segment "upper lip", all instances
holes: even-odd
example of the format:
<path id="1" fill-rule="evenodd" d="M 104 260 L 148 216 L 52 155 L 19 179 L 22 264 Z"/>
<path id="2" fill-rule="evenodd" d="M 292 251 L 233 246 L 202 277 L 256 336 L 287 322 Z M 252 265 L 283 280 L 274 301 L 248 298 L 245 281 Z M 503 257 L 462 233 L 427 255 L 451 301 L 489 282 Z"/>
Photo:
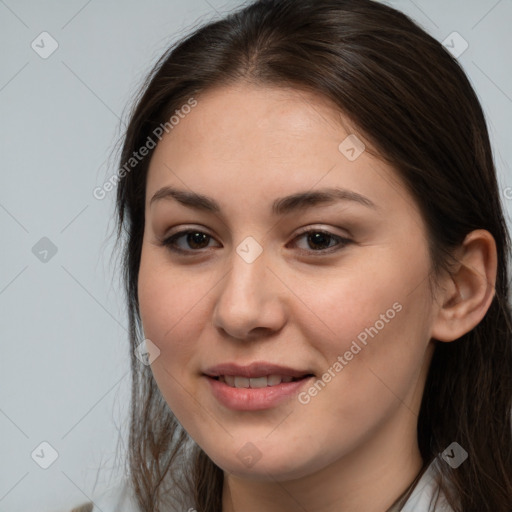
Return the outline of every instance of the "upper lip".
<path id="1" fill-rule="evenodd" d="M 256 378 L 271 375 L 276 375 L 289 376 L 297 378 L 313 374 L 307 370 L 302 370 L 266 362 L 254 362 L 244 366 L 233 363 L 223 363 L 208 368 L 204 372 L 207 376 L 214 377 L 222 376 L 226 375 L 231 376 L 239 376 L 249 378 Z"/>

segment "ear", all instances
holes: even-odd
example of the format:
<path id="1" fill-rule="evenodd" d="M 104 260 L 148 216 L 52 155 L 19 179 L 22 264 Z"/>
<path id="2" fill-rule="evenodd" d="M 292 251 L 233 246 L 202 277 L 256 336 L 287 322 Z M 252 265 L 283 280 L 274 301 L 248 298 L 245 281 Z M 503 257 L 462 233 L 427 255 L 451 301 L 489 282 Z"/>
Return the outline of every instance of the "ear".
<path id="1" fill-rule="evenodd" d="M 473 231 L 467 235 L 462 245 L 457 252 L 458 263 L 454 271 L 444 279 L 444 285 L 442 290 L 439 294 L 437 303 L 438 307 L 432 326 L 431 337 L 442 342 L 449 342 L 458 339 L 479 324 L 488 310 L 495 294 L 495 286 L 497 270 L 497 253 L 495 240 L 488 231 L 482 229 Z"/>

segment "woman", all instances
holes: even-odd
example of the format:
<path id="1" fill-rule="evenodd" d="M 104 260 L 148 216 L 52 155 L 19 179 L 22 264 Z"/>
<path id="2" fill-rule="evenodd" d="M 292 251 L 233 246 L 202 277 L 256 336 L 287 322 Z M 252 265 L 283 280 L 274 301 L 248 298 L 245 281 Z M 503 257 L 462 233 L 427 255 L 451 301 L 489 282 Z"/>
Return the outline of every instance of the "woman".
<path id="1" fill-rule="evenodd" d="M 397 10 L 370 0 L 259 0 L 217 22 L 207 24 L 169 50 L 155 66 L 132 113 L 121 156 L 117 199 L 119 235 L 124 245 L 124 271 L 129 309 L 133 388 L 127 488 L 110 497 L 113 511 L 118 498 L 128 500 L 118 510 L 277 511 L 510 511 L 512 502 L 511 383 L 512 357 L 508 292 L 509 237 L 502 213 L 488 133 L 480 104 L 464 72 L 444 47 Z"/>

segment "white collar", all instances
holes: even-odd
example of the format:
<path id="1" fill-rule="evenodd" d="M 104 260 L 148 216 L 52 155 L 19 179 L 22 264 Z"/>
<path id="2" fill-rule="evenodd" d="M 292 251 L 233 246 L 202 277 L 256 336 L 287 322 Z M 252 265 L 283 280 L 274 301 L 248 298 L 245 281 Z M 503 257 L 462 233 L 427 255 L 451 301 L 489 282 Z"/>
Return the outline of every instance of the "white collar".
<path id="1" fill-rule="evenodd" d="M 437 457 L 430 465 L 415 486 L 409 498 L 400 510 L 400 512 L 453 512 L 453 509 L 448 504 L 444 495 L 439 488 L 434 478 L 439 472 L 437 465 L 439 461 Z M 436 497 L 438 498 L 436 504 Z"/>

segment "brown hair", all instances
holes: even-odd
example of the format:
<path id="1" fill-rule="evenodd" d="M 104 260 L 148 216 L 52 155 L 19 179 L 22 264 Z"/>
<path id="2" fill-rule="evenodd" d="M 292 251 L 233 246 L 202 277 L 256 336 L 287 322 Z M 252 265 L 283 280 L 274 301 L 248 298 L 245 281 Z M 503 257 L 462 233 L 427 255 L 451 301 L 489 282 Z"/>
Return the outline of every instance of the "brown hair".
<path id="1" fill-rule="evenodd" d="M 432 285 L 443 270 L 449 271 L 452 251 L 475 229 L 487 229 L 496 240 L 498 259 L 495 295 L 484 320 L 454 343 L 437 343 L 427 378 L 418 420 L 418 441 L 425 468 L 455 440 L 470 454 L 467 460 L 455 470 L 441 462 L 439 484 L 456 512 L 509 512 L 512 499 L 512 375 L 511 312 L 508 293 L 509 236 L 504 220 L 486 122 L 479 101 L 459 63 L 440 44 L 405 15 L 386 5 L 369 0 L 258 0 L 221 19 L 201 27 L 171 47 L 156 64 L 139 95 L 125 133 L 120 165 L 124 164 L 177 109 L 210 88 L 243 80 L 264 86 L 284 86 L 313 91 L 331 100 L 355 125 L 362 138 L 396 169 L 420 208 L 427 226 L 432 264 Z M 143 338 L 138 307 L 137 283 L 143 235 L 146 180 L 151 152 L 123 177 L 117 189 L 118 241 L 123 238 L 123 275 L 128 301 L 132 378 L 132 395 L 128 461 L 131 481 L 142 511 L 164 510 L 164 500 L 172 487 L 184 490 L 191 484 L 197 512 L 221 512 L 223 473 L 198 446 L 191 457 L 187 456 L 188 436 L 160 394 L 149 366 L 141 365 L 133 352 Z M 180 471 L 190 475 L 182 480 Z"/>

